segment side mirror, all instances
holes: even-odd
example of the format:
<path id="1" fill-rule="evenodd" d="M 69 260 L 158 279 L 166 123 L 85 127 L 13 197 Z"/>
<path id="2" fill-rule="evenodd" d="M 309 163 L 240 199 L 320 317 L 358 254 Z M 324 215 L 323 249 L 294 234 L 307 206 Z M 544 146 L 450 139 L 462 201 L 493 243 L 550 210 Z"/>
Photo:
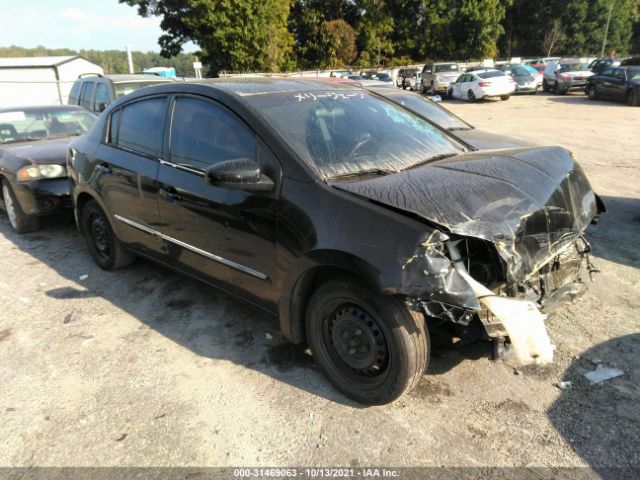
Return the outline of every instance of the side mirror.
<path id="1" fill-rule="evenodd" d="M 108 106 L 106 102 L 100 102 L 98 105 L 98 110 L 99 112 L 103 112 L 107 107 Z"/>
<path id="2" fill-rule="evenodd" d="M 237 158 L 218 163 L 210 167 L 205 170 L 205 181 L 210 184 L 219 187 L 233 189 L 240 189 L 250 191 L 271 191 L 274 187 L 273 181 L 265 175 L 260 172 L 259 166 L 254 160 L 247 158 Z"/>

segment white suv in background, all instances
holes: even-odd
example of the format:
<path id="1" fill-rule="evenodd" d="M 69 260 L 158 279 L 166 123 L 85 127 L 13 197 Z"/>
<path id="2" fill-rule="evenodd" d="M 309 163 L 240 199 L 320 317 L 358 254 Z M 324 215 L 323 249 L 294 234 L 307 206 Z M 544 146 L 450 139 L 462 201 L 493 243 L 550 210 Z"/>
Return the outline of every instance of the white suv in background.
<path id="1" fill-rule="evenodd" d="M 422 70 L 421 81 L 421 89 L 423 93 L 430 92 L 434 94 L 438 92 L 446 92 L 451 82 L 454 82 L 456 78 L 460 75 L 461 71 L 460 67 L 455 62 L 441 62 L 437 63 L 429 63 L 424 66 Z"/>

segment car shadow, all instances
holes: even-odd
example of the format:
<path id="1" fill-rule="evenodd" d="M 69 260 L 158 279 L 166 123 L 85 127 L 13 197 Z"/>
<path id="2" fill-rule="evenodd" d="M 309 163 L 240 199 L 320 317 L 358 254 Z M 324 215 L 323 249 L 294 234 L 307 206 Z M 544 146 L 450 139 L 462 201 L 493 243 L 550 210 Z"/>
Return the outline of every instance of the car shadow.
<path id="1" fill-rule="evenodd" d="M 562 380 L 572 382 L 571 388 L 564 391 L 546 412 L 550 422 L 576 453 L 603 479 L 640 479 L 640 454 L 638 448 L 640 436 L 640 371 L 637 367 L 640 356 L 640 334 L 634 333 L 599 344 L 582 353 L 565 371 Z M 592 385 L 583 375 L 599 366 L 622 369 L 624 375 Z"/>
<path id="2" fill-rule="evenodd" d="M 539 94 L 540 96 L 544 96 L 547 100 L 558 103 L 563 103 L 568 105 L 581 106 L 603 106 L 621 108 L 629 109 L 630 107 L 623 102 L 617 102 L 606 100 L 591 100 L 582 92 L 570 92 L 564 95 L 557 95 L 550 93 Z"/>
<path id="3" fill-rule="evenodd" d="M 303 345 L 294 345 L 281 337 L 275 317 L 260 309 L 205 284 L 146 260 L 139 258 L 130 267 L 114 272 L 106 272 L 97 267 L 88 253 L 83 238 L 73 225 L 51 218 L 43 219 L 43 228 L 35 233 L 19 235 L 12 230 L 4 213 L 0 211 L 0 233 L 22 251 L 48 266 L 64 279 L 74 282 L 74 286 L 59 286 L 44 290 L 44 294 L 53 299 L 61 301 L 101 298 L 136 318 L 139 322 L 202 357 L 228 361 L 250 368 L 312 394 L 354 408 L 365 408 L 341 394 L 326 380 Z M 69 306 L 71 316 L 82 309 L 82 303 L 72 302 Z"/>
<path id="4" fill-rule="evenodd" d="M 599 224 L 587 230 L 587 236 L 593 247 L 594 255 L 619 264 L 640 268 L 640 252 L 637 247 L 637 240 L 640 236 L 640 199 L 604 196 L 602 199 L 607 209 L 607 213 L 602 216 Z"/>

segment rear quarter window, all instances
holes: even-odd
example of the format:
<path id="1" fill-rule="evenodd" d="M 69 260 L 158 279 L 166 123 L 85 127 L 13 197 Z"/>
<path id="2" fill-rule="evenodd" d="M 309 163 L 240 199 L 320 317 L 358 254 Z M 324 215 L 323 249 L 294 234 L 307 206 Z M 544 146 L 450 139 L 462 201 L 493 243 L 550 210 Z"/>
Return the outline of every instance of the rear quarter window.
<path id="1" fill-rule="evenodd" d="M 88 110 L 92 110 L 92 100 L 95 82 L 85 82 L 81 91 L 79 104 Z"/>
<path id="2" fill-rule="evenodd" d="M 73 84 L 73 85 L 69 94 L 68 102 L 66 102 L 70 105 L 78 105 L 79 101 L 79 94 L 82 86 L 82 82 L 78 81 Z"/>

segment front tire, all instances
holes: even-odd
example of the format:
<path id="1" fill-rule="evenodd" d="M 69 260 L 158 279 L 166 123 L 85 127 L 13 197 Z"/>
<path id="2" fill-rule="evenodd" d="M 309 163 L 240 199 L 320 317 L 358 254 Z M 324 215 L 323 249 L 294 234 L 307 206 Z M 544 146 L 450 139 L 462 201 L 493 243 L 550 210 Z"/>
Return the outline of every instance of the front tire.
<path id="1" fill-rule="evenodd" d="M 501 95 L 500 97 L 502 101 L 506 101 L 510 99 L 510 95 Z"/>
<path id="2" fill-rule="evenodd" d="M 471 90 L 469 90 L 467 96 L 468 101 L 471 103 L 475 102 L 476 101 L 476 97 L 473 91 Z"/>
<path id="3" fill-rule="evenodd" d="M 591 100 L 597 100 L 598 98 L 598 94 L 595 85 L 590 85 L 587 91 L 587 95 L 590 101 Z"/>
<path id="4" fill-rule="evenodd" d="M 99 267 L 105 270 L 112 271 L 130 265 L 135 259 L 135 255 L 124 247 L 117 238 L 113 230 L 106 214 L 95 200 L 90 200 L 82 209 L 80 213 L 82 231 L 84 235 L 89 250 L 94 260 Z"/>
<path id="5" fill-rule="evenodd" d="M 306 314 L 306 336 L 316 363 L 331 383 L 344 394 L 355 401 L 369 405 L 390 403 L 415 387 L 427 368 L 430 351 L 430 339 L 423 316 L 412 311 L 396 297 L 375 294 L 357 280 L 346 277 L 323 283 L 310 298 Z"/>
<path id="6" fill-rule="evenodd" d="M 626 95 L 626 101 L 627 105 L 632 106 L 640 106 L 640 96 L 633 90 L 629 90 Z"/>
<path id="7" fill-rule="evenodd" d="M 40 219 L 34 216 L 30 216 L 24 213 L 7 179 L 3 179 L 1 182 L 3 199 L 5 210 L 9 218 L 10 224 L 16 233 L 21 234 L 33 232 L 39 230 L 40 226 Z"/>

